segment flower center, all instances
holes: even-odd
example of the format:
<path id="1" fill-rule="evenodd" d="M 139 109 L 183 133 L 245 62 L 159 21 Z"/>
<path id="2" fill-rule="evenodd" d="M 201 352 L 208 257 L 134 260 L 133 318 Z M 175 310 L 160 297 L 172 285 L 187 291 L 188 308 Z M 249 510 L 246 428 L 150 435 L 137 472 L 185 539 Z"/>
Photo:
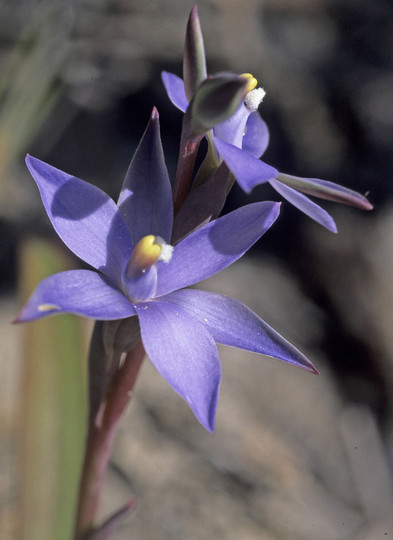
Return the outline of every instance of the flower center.
<path id="1" fill-rule="evenodd" d="M 160 236 L 148 235 L 138 241 L 133 250 L 123 272 L 122 279 L 124 290 L 129 298 L 133 301 L 144 301 L 149 299 L 155 294 L 157 283 L 157 271 L 156 264 L 161 261 L 167 263 L 172 258 L 173 246 L 167 244 Z"/>
<path id="2" fill-rule="evenodd" d="M 134 248 L 126 267 L 126 273 L 127 277 L 134 276 L 145 273 L 159 258 L 162 250 L 161 244 L 156 243 L 156 237 L 153 235 L 148 235 L 139 240 L 139 241 Z"/>
<path id="3" fill-rule="evenodd" d="M 246 94 L 244 101 L 245 105 L 249 111 L 254 112 L 257 110 L 264 97 L 266 93 L 264 89 L 260 87 L 257 88 L 258 81 L 251 73 L 245 73 L 240 76 L 246 79 L 247 83 L 245 88 Z"/>

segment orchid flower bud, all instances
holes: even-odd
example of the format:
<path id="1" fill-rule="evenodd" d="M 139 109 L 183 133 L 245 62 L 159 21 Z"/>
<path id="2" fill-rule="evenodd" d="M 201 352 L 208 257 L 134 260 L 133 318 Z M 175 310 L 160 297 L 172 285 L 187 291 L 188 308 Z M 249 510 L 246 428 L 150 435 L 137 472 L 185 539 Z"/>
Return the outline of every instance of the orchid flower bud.
<path id="1" fill-rule="evenodd" d="M 190 14 L 187 26 L 184 49 L 183 68 L 183 76 L 185 87 L 185 91 L 188 101 L 191 101 L 199 85 L 206 79 L 207 75 L 205 53 L 202 33 L 196 5 L 193 6 Z"/>
<path id="2" fill-rule="evenodd" d="M 191 109 L 190 127 L 192 136 L 202 135 L 219 124 L 226 120 L 235 113 L 244 98 L 246 86 L 248 81 L 243 77 L 227 73 L 222 73 L 213 77 L 206 79 L 199 87 L 190 105 Z"/>

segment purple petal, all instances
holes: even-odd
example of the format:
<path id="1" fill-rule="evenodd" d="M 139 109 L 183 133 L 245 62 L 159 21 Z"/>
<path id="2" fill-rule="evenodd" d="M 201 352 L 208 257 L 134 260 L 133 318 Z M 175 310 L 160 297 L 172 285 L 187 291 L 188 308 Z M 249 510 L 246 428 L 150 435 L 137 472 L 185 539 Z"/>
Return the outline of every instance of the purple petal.
<path id="1" fill-rule="evenodd" d="M 224 122 L 219 124 L 214 127 L 214 135 L 222 141 L 226 142 L 242 149 L 243 140 L 246 124 L 251 112 L 245 105 L 243 101 L 234 114 Z"/>
<path id="2" fill-rule="evenodd" d="M 255 158 L 260 158 L 267 149 L 269 142 L 269 133 L 267 125 L 258 112 L 254 112 L 249 117 L 247 122 L 243 140 L 242 149 L 253 155 Z"/>
<path id="3" fill-rule="evenodd" d="M 170 302 L 182 308 L 191 316 L 203 324 L 213 337 L 216 342 L 227 345 L 274 357 L 312 372 L 317 373 L 313 365 L 305 356 L 261 319 L 245 305 L 231 298 L 204 291 L 187 289 L 181 291 L 177 291 L 165 296 L 165 301 Z"/>
<path id="4" fill-rule="evenodd" d="M 122 217 L 114 201 L 100 189 L 77 178 L 61 171 L 31 156 L 26 156 L 26 162 L 27 166 L 38 186 L 44 206 L 53 226 L 57 233 L 70 250 L 87 263 L 100 270 L 112 280 L 119 285 L 121 271 L 130 254 L 132 246 L 128 232 Z"/>
<path id="5" fill-rule="evenodd" d="M 334 183 L 328 181 L 312 178 L 301 178 L 286 174 L 280 173 L 278 176 L 278 180 L 295 189 L 307 194 L 324 199 L 349 205 L 364 210 L 372 210 L 373 206 L 366 197 L 357 192 Z"/>
<path id="6" fill-rule="evenodd" d="M 183 112 L 185 112 L 188 106 L 188 102 L 185 91 L 184 84 L 183 80 L 179 77 L 174 74 L 164 71 L 161 73 L 161 77 L 169 98 L 174 105 Z"/>
<path id="7" fill-rule="evenodd" d="M 133 243 L 135 244 L 143 237 L 150 234 L 161 236 L 166 242 L 170 241 L 172 229 L 173 214 L 172 193 L 169 177 L 165 162 L 160 136 L 159 116 L 157 110 L 154 108 L 148 125 L 131 162 L 125 178 L 119 199 L 118 205 L 128 229 Z"/>
<path id="8" fill-rule="evenodd" d="M 60 313 L 71 313 L 99 320 L 112 320 L 125 318 L 135 315 L 135 311 L 133 305 L 122 292 L 111 285 L 108 280 L 96 272 L 88 270 L 72 270 L 52 275 L 41 282 L 16 318 L 14 322 L 25 322 Z"/>
<path id="9" fill-rule="evenodd" d="M 201 281 L 222 270 L 238 259 L 258 240 L 275 221 L 279 213 L 279 203 L 261 202 L 247 205 L 236 210 L 205 225 L 188 236 L 175 246 L 172 258 L 168 263 L 160 263 L 157 268 L 158 272 L 157 297 Z"/>
<path id="10" fill-rule="evenodd" d="M 244 191 L 248 193 L 257 185 L 265 182 L 272 178 L 274 178 L 278 175 L 278 171 L 274 168 L 261 161 L 246 151 L 224 142 L 216 138 L 215 145 L 221 157 L 227 165 Z"/>
<path id="11" fill-rule="evenodd" d="M 135 305 L 138 314 L 141 330 L 142 341 L 147 354 L 159 372 L 190 406 L 197 418 L 206 429 L 213 431 L 221 372 L 221 367 L 217 349 L 214 340 L 204 326 L 192 318 L 180 308 L 159 300 Z"/>
<path id="12" fill-rule="evenodd" d="M 337 228 L 333 219 L 327 212 L 304 195 L 275 179 L 268 181 L 276 191 L 297 208 L 314 220 L 333 233 L 337 233 Z"/>

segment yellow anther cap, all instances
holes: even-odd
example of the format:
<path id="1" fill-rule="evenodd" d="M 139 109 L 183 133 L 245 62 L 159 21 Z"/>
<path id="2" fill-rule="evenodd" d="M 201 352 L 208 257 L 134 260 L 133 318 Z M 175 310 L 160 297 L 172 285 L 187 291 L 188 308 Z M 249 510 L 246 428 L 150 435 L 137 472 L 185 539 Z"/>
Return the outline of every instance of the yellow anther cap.
<path id="1" fill-rule="evenodd" d="M 155 242 L 157 238 L 153 235 L 148 235 L 139 240 L 131 254 L 127 267 L 134 273 L 142 273 L 147 270 L 157 261 L 160 256 L 162 249 L 161 245 Z"/>
<path id="2" fill-rule="evenodd" d="M 257 79 L 251 74 L 249 73 L 242 73 L 244 74 L 239 75 L 247 80 L 247 84 L 245 89 L 247 93 L 255 89 L 258 83 Z"/>

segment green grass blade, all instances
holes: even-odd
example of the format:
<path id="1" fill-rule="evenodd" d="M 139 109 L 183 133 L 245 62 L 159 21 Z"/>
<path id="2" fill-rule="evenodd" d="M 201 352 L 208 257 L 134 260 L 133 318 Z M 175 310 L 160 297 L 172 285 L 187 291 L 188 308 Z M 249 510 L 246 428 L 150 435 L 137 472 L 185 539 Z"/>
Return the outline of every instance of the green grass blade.
<path id="1" fill-rule="evenodd" d="M 83 335 L 83 321 L 71 315 L 61 315 L 20 326 L 24 341 L 24 356 L 22 366 L 22 392 L 21 403 L 22 415 L 21 456 L 21 540 L 70 540 L 73 530 L 79 478 L 84 446 L 86 415 L 85 366 L 83 355 L 87 353 Z M 40 241 L 30 241 L 23 246 L 21 260 L 21 284 L 24 298 L 33 291 L 36 284 L 46 276 L 65 269 L 65 258 L 53 245 Z"/>

